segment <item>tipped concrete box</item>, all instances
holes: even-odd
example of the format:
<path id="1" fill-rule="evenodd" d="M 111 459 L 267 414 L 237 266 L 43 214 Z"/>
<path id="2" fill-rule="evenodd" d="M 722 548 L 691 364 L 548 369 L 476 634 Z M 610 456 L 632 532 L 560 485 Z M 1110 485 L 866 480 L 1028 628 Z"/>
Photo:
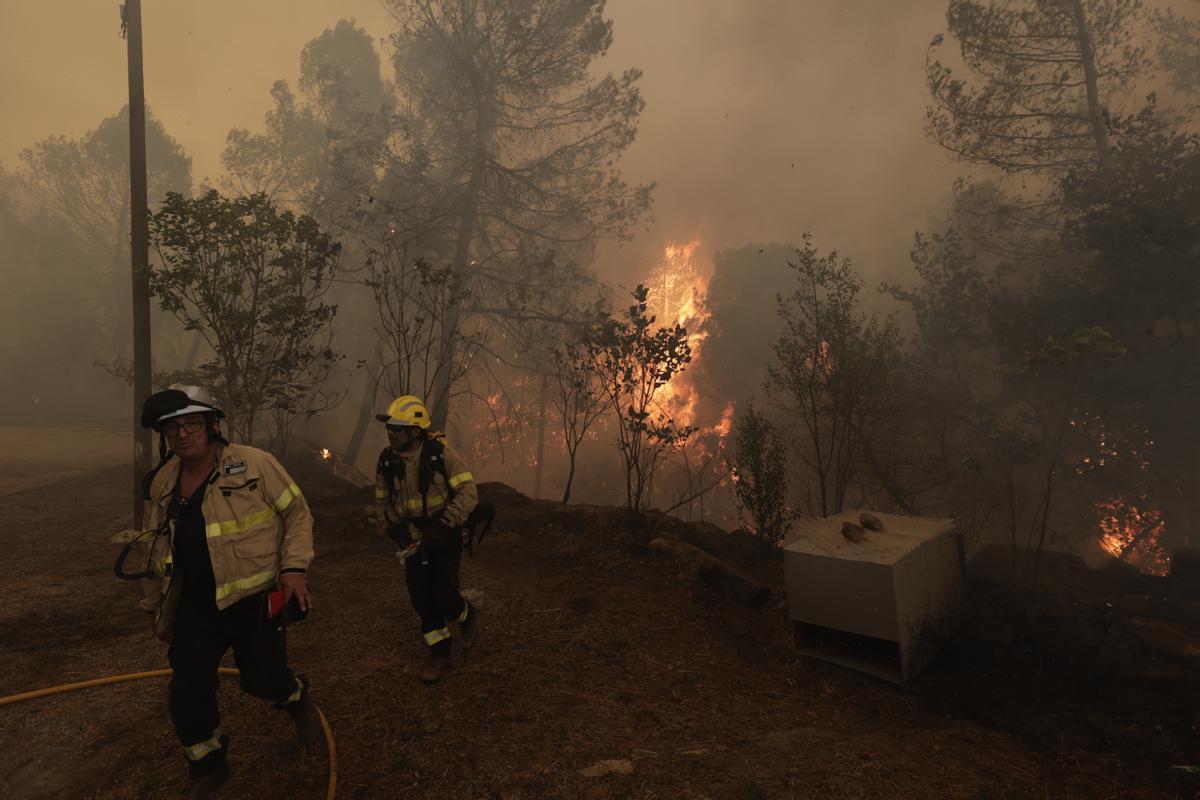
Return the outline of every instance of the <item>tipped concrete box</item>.
<path id="1" fill-rule="evenodd" d="M 899 683 L 907 683 L 926 667 L 966 615 L 963 547 L 952 520 L 903 516 L 867 511 L 883 523 L 883 531 L 868 530 L 861 542 L 854 543 L 842 535 L 843 522 L 859 523 L 860 509 L 821 519 L 801 520 L 795 525 L 784 549 L 789 614 L 795 625 L 797 645 L 803 654 L 848 666 Z"/>

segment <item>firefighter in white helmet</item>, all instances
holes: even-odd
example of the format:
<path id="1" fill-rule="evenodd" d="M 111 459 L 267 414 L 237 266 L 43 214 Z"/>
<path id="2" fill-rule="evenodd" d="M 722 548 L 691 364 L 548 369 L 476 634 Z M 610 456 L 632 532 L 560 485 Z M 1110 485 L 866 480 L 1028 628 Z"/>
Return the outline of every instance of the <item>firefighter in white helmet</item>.
<path id="1" fill-rule="evenodd" d="M 445 435 L 431 430 L 429 412 L 422 400 L 410 394 L 396 398 L 377 419 L 386 424 L 389 444 L 380 454 L 376 475 L 375 496 L 379 512 L 380 530 L 400 545 L 411 602 L 420 619 L 420 631 L 429 649 L 429 659 L 420 676 L 425 683 L 438 682 L 450 664 L 452 635 L 451 624 L 457 624 L 460 644 L 469 649 L 476 640 L 478 613 L 459 593 L 459 565 L 463 548 L 462 527 L 478 502 L 474 478 L 456 451 L 447 444 Z"/>
<path id="2" fill-rule="evenodd" d="M 221 729 L 217 701 L 218 667 L 224 653 L 232 646 L 243 690 L 268 701 L 290 714 L 302 744 L 316 743 L 322 731 L 305 676 L 294 674 L 287 663 L 285 631 L 277 611 L 279 602 L 290 603 L 295 615 L 306 614 L 313 602 L 306 573 L 313 556 L 313 522 L 307 503 L 290 476 L 270 453 L 226 441 L 217 422 L 225 415 L 196 387 L 174 387 L 148 397 L 143 405 L 142 424 L 159 432 L 163 460 L 147 480 L 147 528 L 161 530 L 151 548 L 156 634 L 170 644 L 168 656 L 173 672 L 168 694 L 169 713 L 190 766 L 189 797 L 205 797 L 229 776 L 226 755 L 228 740 Z M 273 609 L 270 596 L 276 586 L 282 590 Z"/>

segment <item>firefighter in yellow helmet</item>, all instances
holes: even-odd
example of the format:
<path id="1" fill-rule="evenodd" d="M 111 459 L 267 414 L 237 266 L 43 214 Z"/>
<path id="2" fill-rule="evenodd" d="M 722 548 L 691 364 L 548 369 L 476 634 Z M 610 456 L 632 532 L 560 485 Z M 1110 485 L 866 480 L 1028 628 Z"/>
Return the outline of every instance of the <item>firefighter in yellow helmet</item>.
<path id="1" fill-rule="evenodd" d="M 422 400 L 410 394 L 396 398 L 377 419 L 386 425 L 389 444 L 380 454 L 376 475 L 375 496 L 379 514 L 380 531 L 400 545 L 411 602 L 420 619 L 420 631 L 429 649 L 430 659 L 420 674 L 424 683 L 438 682 L 450 664 L 452 635 L 451 625 L 457 623 L 460 645 L 468 650 L 475 641 L 478 622 L 477 612 L 459 593 L 459 565 L 463 547 L 462 528 L 478 500 L 473 476 L 456 451 L 447 444 L 445 435 L 431 430 L 429 412 Z"/>

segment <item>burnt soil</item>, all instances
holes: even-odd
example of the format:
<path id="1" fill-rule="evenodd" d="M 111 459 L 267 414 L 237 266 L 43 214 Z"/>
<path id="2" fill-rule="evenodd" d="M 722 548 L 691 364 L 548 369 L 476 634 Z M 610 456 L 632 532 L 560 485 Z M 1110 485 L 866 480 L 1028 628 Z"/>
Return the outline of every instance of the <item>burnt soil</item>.
<path id="1" fill-rule="evenodd" d="M 291 465 L 318 519 L 317 554 L 311 577 L 319 608 L 290 632 L 290 662 L 308 675 L 336 738 L 339 798 L 729 798 L 737 800 L 788 798 L 1193 798 L 1200 790 L 1194 776 L 1170 767 L 1200 762 L 1200 742 L 1187 724 L 1186 683 L 1104 682 L 1083 665 L 1034 649 L 1019 636 L 961 634 L 916 686 L 907 690 L 795 654 L 787 615 L 780 605 L 781 565 L 702 527 L 665 523 L 653 532 L 630 527 L 620 511 L 531 501 L 497 483 L 483 486 L 498 508 L 497 530 L 463 561 L 462 585 L 480 596 L 481 630 L 478 642 L 435 688 L 416 679 L 424 654 L 400 567 L 365 515 L 371 495 L 306 462 Z M 127 468 L 90 473 L 65 485 L 25 489 L 0 498 L 4 601 L 0 608 L 0 696 L 97 677 L 166 667 L 165 647 L 151 638 L 136 588 L 113 577 L 111 535 L 126 526 Z M 181 786 L 184 767 L 166 712 L 163 678 L 82 690 L 0 707 L 0 798 L 167 798 Z M 219 696 L 235 774 L 217 798 L 323 798 L 329 762 L 324 744 L 300 752 L 286 717 L 238 691 L 235 680 L 224 678 Z M 777 589 L 766 609 L 753 610 L 692 578 L 689 570 L 644 546 L 649 536 L 666 533 L 702 543 Z M 629 762 L 630 772 L 585 776 L 584 770 L 608 760 Z"/>

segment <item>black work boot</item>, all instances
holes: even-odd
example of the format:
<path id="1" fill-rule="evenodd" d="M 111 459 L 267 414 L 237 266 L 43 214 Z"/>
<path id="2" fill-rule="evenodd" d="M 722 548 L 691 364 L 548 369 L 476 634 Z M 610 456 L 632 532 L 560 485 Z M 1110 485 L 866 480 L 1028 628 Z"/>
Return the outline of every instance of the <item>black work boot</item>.
<path id="1" fill-rule="evenodd" d="M 199 761 L 192 764 L 188 781 L 182 788 L 177 796 L 186 800 L 202 800 L 211 796 L 230 777 L 230 773 L 223 749 L 207 756 Z"/>
<path id="2" fill-rule="evenodd" d="M 292 719 L 295 725 L 299 743 L 303 746 L 309 746 L 318 742 L 322 735 L 322 729 L 319 714 L 311 699 L 310 684 L 305 675 L 301 674 L 296 676 L 302 685 L 300 697 L 295 701 L 282 706 Z"/>
<path id="3" fill-rule="evenodd" d="M 474 644 L 477 638 L 478 630 L 478 610 L 467 602 L 466 607 L 467 615 L 465 620 L 459 626 L 459 642 L 463 649 L 470 649 Z"/>
<path id="4" fill-rule="evenodd" d="M 450 639 L 442 639 L 430 649 L 430 659 L 425 663 L 425 667 L 421 669 L 421 684 L 436 684 L 450 667 Z"/>

